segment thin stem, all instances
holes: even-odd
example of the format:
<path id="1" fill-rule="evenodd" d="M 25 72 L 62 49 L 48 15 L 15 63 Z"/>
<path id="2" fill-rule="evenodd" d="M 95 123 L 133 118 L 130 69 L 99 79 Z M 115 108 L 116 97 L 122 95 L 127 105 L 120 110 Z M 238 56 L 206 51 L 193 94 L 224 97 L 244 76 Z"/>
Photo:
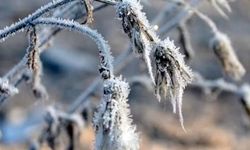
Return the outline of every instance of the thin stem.
<path id="1" fill-rule="evenodd" d="M 114 74 L 113 73 L 113 68 L 112 61 L 113 63 L 113 58 L 111 55 L 110 48 L 106 41 L 103 38 L 98 32 L 93 30 L 87 26 L 79 24 L 79 23 L 75 21 L 71 21 L 67 19 L 46 18 L 45 18 L 40 18 L 36 20 L 32 22 L 32 23 L 36 25 L 40 24 L 45 25 L 49 25 L 65 29 L 75 31 L 88 36 L 93 40 L 95 41 L 98 46 L 99 51 L 100 63 L 100 70 L 99 68 L 102 77 L 104 80 L 110 78 L 112 78 Z"/>
<path id="2" fill-rule="evenodd" d="M 20 30 L 29 26 L 32 21 L 38 18 L 49 11 L 60 6 L 67 4 L 67 3 L 75 1 L 76 0 L 59 0 L 55 2 L 51 2 L 44 6 L 39 9 L 32 14 L 16 23 L 11 25 L 11 26 L 4 28 L 6 29 L 0 30 L 0 40 L 6 38 L 15 33 L 20 31 Z"/>
<path id="3" fill-rule="evenodd" d="M 213 33 L 217 33 L 218 31 L 218 29 L 215 23 L 207 16 L 196 9 L 193 10 L 195 14 L 205 22 L 211 29 Z"/>
<path id="4" fill-rule="evenodd" d="M 79 111 L 81 111 L 86 107 L 85 104 L 87 101 L 89 96 L 93 94 L 93 90 L 94 91 L 97 89 L 100 82 L 100 78 L 98 77 L 94 79 L 90 86 L 88 86 L 88 88 L 76 98 L 77 99 L 73 101 L 75 102 L 69 107 L 68 111 L 69 113 L 73 113 L 77 111 L 79 108 L 83 109 Z M 130 61 L 131 60 L 127 58 L 132 58 L 129 56 L 132 56 L 132 49 L 131 47 L 127 50 L 122 52 L 116 59 L 114 63 L 114 66 L 116 66 L 114 71 L 115 73 L 115 74 L 121 71 Z"/>
<path id="5" fill-rule="evenodd" d="M 94 0 L 96 1 L 107 4 L 111 5 L 115 5 L 117 2 L 113 0 Z"/>
<path id="6" fill-rule="evenodd" d="M 177 14 L 174 18 L 169 21 L 168 19 L 168 21 L 165 25 L 160 28 L 159 33 L 163 34 L 167 34 L 165 33 L 168 32 L 174 28 L 176 28 L 182 20 L 182 22 L 184 22 L 190 18 L 193 14 L 193 11 L 190 11 L 190 7 L 189 6 L 185 6 L 182 11 Z M 190 4 L 188 5 L 195 7 L 199 5 L 202 0 L 191 0 Z"/>
<path id="7" fill-rule="evenodd" d="M 194 55 L 194 52 L 192 47 L 190 34 L 187 28 L 186 23 L 182 23 L 178 28 L 180 33 L 180 43 L 183 45 L 184 53 L 187 59 L 188 60 L 192 59 Z"/>

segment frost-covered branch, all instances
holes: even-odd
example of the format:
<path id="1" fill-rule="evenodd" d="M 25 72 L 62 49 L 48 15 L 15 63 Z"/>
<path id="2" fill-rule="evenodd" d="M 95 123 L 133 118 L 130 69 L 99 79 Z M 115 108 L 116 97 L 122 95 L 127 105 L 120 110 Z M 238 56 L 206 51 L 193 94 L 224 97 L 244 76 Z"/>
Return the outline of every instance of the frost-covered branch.
<path id="1" fill-rule="evenodd" d="M 226 92 L 231 93 L 239 97 L 238 101 L 239 100 L 240 100 L 243 106 L 243 107 L 246 111 L 248 116 L 250 117 L 250 86 L 248 83 L 240 84 L 242 85 L 237 85 L 233 83 L 227 81 L 222 78 L 210 80 L 211 79 L 205 79 L 203 76 L 196 72 L 195 74 L 194 72 L 194 79 L 189 86 L 191 87 L 195 87 L 199 88 L 207 94 L 212 94 L 214 90 L 220 90 L 220 92 Z M 132 87 L 138 84 L 144 86 L 147 90 L 151 91 L 155 90 L 152 87 L 152 83 L 150 82 L 148 77 L 144 75 L 140 76 L 135 76 L 129 79 L 130 84 L 131 82 L 131 87 Z"/>
<path id="2" fill-rule="evenodd" d="M 99 69 L 101 76 L 104 80 L 107 79 L 112 78 L 114 74 L 113 73 L 113 68 L 112 61 L 113 63 L 113 58 L 111 55 L 110 48 L 106 41 L 103 38 L 97 31 L 93 30 L 87 26 L 79 24 L 78 22 L 68 20 L 64 19 L 48 18 L 40 18 L 32 22 L 37 25 L 40 24 L 45 25 L 49 25 L 65 29 L 72 31 L 75 31 L 88 36 L 89 37 L 94 41 L 95 41 L 98 47 L 99 51 L 100 65 L 100 69 Z"/>
<path id="3" fill-rule="evenodd" d="M 2 30 L 0 30 L 0 40 L 5 40 L 3 39 L 10 37 L 8 36 L 12 35 L 29 26 L 32 22 L 33 21 L 43 15 L 51 10 L 68 3 L 75 1 L 76 0 L 57 0 L 52 2 L 42 7 L 36 11 L 32 14 L 16 23 L 13 24 L 7 27 Z"/>
<path id="4" fill-rule="evenodd" d="M 26 56 L 24 56 L 24 58 L 16 65 L 5 75 L 4 76 L 5 79 L 8 80 L 8 83 L 16 87 L 23 82 L 29 79 L 30 78 L 30 74 L 27 72 L 26 61 Z M 68 6 L 67 6 L 59 11 L 55 11 L 52 16 L 56 17 L 60 17 L 73 19 L 77 19 L 86 14 L 87 13 L 80 13 L 79 15 L 80 9 L 79 11 L 78 3 L 73 3 Z M 54 35 L 58 33 L 61 29 L 60 28 L 52 29 L 45 28 L 40 31 L 37 32 L 39 32 L 38 35 L 40 39 L 40 43 L 38 47 L 39 47 L 40 53 L 41 53 L 45 50 L 44 47 L 50 40 L 50 39 L 54 37 Z M 7 98 L 11 95 L 0 95 L 0 105 Z M 97 11 L 104 8 L 109 5 L 104 4 L 95 8 L 94 11 Z"/>

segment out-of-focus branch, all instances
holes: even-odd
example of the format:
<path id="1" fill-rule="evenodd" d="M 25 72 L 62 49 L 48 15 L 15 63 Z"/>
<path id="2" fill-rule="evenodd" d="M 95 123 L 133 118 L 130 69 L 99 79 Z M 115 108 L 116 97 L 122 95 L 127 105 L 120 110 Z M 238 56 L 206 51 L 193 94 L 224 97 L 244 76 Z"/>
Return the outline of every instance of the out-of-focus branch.
<path id="1" fill-rule="evenodd" d="M 222 92 L 226 92 L 234 94 L 239 97 L 239 99 L 248 116 L 250 117 L 250 85 L 247 83 L 241 85 L 237 85 L 233 83 L 226 81 L 225 80 L 221 78 L 221 79 L 210 80 L 206 79 L 201 75 L 199 73 L 195 73 L 193 82 L 189 85 L 192 87 L 197 87 L 206 92 L 206 94 L 212 94 L 212 91 L 216 90 L 220 90 Z M 147 90 L 152 91 L 154 90 L 152 85 L 153 84 L 148 81 L 150 81 L 149 77 L 148 77 L 144 75 L 140 76 L 135 76 L 129 79 L 131 86 L 138 85 L 138 84 L 141 85 L 147 89 Z"/>
<path id="2" fill-rule="evenodd" d="M 210 45 L 211 49 L 213 49 L 217 57 L 220 61 L 223 67 L 225 73 L 230 77 L 235 80 L 239 80 L 245 75 L 246 71 L 244 67 L 238 58 L 231 43 L 231 41 L 229 37 L 218 29 L 216 25 L 209 17 L 202 13 L 197 10 L 198 9 L 193 8 L 194 13 L 204 21 L 210 28 L 212 32 L 213 36 L 210 41 Z"/>
<path id="3" fill-rule="evenodd" d="M 75 1 L 73 0 L 57 0 L 59 1 L 52 2 L 42 7 L 36 11 L 32 14 L 16 23 L 11 25 L 12 26 L 7 27 L 2 30 L 0 30 L 0 39 L 4 39 L 25 28 L 33 21 L 51 10 L 64 5 L 68 3 Z"/>
<path id="4" fill-rule="evenodd" d="M 198 7 L 199 5 L 202 1 L 203 0 L 191 0 L 189 4 L 190 5 L 184 5 L 184 6 L 181 12 L 180 12 L 172 19 L 167 21 L 167 23 L 163 26 L 161 27 L 159 31 L 160 35 L 167 34 L 165 33 L 171 30 L 177 26 L 179 25 L 180 21 L 185 22 L 193 15 L 193 11 L 190 11 L 190 6 L 194 7 Z"/>
<path id="5" fill-rule="evenodd" d="M 185 56 L 187 57 L 184 57 L 188 60 L 192 59 L 194 55 L 193 46 L 192 48 L 191 38 L 189 32 L 187 28 L 187 25 L 184 23 L 182 23 L 178 28 L 180 35 L 180 43 L 182 44 Z"/>

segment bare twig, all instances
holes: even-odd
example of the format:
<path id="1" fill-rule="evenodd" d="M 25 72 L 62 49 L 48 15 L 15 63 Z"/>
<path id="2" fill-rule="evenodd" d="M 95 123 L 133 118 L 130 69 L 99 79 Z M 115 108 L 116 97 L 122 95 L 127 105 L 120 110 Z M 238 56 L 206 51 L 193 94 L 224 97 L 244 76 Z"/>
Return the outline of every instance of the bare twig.
<path id="1" fill-rule="evenodd" d="M 9 37 L 9 36 L 14 34 L 22 29 L 27 28 L 25 27 L 30 26 L 31 22 L 38 18 L 49 11 L 58 7 L 74 1 L 76 0 L 57 0 L 59 1 L 52 2 L 42 7 L 36 11 L 32 14 L 16 23 L 11 25 L 12 26 L 7 27 L 2 30 L 0 30 L 0 39 L 4 39 Z"/>
<path id="2" fill-rule="evenodd" d="M 174 27 L 175 29 L 178 24 L 179 26 L 180 21 L 185 22 L 194 14 L 192 13 L 194 12 L 190 11 L 190 7 L 191 6 L 193 7 L 195 7 L 199 6 L 199 4 L 203 1 L 201 0 L 191 0 L 189 5 L 190 5 L 190 6 L 188 6 L 185 5 L 182 11 L 177 14 L 173 19 L 169 20 L 168 21 L 165 25 L 160 28 L 159 33 L 164 34 L 169 31 L 173 29 Z"/>
<path id="3" fill-rule="evenodd" d="M 183 23 L 178 27 L 180 34 L 180 43 L 182 44 L 185 56 L 187 57 L 184 57 L 188 60 L 192 59 L 194 55 L 194 52 L 192 47 L 191 38 L 189 32 L 185 23 Z"/>

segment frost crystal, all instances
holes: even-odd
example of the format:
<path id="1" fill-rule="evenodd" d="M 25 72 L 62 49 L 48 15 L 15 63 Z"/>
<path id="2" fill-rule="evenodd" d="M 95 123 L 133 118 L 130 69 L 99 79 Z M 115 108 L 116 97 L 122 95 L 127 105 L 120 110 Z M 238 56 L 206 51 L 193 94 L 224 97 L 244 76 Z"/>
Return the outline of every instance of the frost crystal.
<path id="1" fill-rule="evenodd" d="M 154 79 L 152 71 L 150 56 L 150 53 L 152 49 L 152 42 L 156 42 L 159 41 L 159 40 L 154 31 L 154 27 L 151 27 L 145 15 L 146 14 L 142 12 L 142 7 L 139 2 L 138 2 L 134 0 L 123 0 L 122 2 L 118 3 L 116 7 L 117 9 L 117 14 L 120 19 L 121 19 L 124 32 L 128 35 L 132 43 L 135 53 L 139 55 L 139 56 L 143 58 L 146 64 L 151 78 L 154 84 Z"/>
<path id="2" fill-rule="evenodd" d="M 94 121 L 93 122 L 96 134 L 95 149 L 98 150 L 102 149 L 105 150 L 139 150 L 139 145 L 138 134 L 135 132 L 136 128 L 132 123 L 128 102 L 129 86 L 127 83 L 120 78 L 116 78 L 114 79 L 109 79 L 104 82 L 104 93 L 102 101 L 94 117 Z"/>
<path id="3" fill-rule="evenodd" d="M 158 43 L 155 47 L 155 54 L 154 54 L 156 66 L 156 74 L 155 79 L 156 83 L 155 90 L 157 97 L 160 101 L 162 95 L 165 97 L 169 96 L 171 100 L 171 102 L 173 106 L 173 112 L 176 113 L 176 106 L 177 106 L 181 124 L 184 130 L 182 111 L 182 98 L 184 89 L 188 83 L 190 83 L 192 79 L 192 73 L 188 66 L 186 66 L 184 62 L 183 55 L 179 53 L 179 48 L 178 48 L 174 45 L 173 41 L 170 41 L 167 37 L 167 39 L 163 41 Z"/>

